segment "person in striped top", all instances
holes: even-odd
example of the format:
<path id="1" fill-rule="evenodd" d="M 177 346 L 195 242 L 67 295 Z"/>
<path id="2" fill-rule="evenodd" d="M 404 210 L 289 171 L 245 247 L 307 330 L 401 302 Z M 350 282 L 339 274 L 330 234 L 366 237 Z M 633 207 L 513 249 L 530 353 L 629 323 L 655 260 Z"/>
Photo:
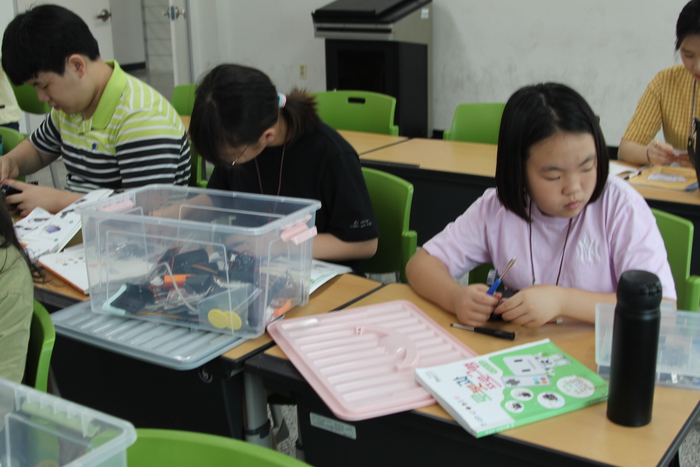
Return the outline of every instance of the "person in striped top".
<path id="1" fill-rule="evenodd" d="M 682 64 L 665 69 L 658 73 L 648 85 L 622 138 L 618 152 L 618 159 L 637 164 L 669 164 L 675 162 L 685 166 L 691 166 L 687 151 L 689 137 L 694 131 L 693 121 L 700 113 L 698 82 L 700 78 L 700 0 L 692 0 L 683 7 L 676 24 L 676 51 L 680 52 Z M 656 140 L 655 136 L 662 127 L 665 141 Z"/>
<path id="2" fill-rule="evenodd" d="M 156 183 L 188 186 L 190 175 L 190 148 L 182 121 L 172 105 L 154 89 L 123 71 L 116 62 L 102 61 L 98 45 L 84 21 L 70 10 L 54 5 L 41 5 L 17 16 L 5 30 L 2 47 L 2 64 L 9 78 L 16 84 L 27 82 L 35 87 L 40 100 L 49 102 L 53 110 L 35 132 L 12 151 L 0 158 L 0 179 L 3 184 L 19 189 L 23 192 L 8 197 L 7 202 L 17 205 L 21 215 L 25 215 L 38 206 L 55 213 L 74 202 L 90 190 L 101 188 L 123 190 Z M 66 191 L 30 185 L 13 179 L 19 176 L 33 173 L 62 156 L 67 170 Z"/>

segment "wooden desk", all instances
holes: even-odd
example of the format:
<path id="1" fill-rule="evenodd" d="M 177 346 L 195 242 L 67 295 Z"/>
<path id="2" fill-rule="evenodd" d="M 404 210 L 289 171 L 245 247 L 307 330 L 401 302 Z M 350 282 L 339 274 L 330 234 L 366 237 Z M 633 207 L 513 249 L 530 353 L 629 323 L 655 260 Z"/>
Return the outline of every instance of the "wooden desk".
<path id="1" fill-rule="evenodd" d="M 45 282 L 35 284 L 34 291 L 35 298 L 46 307 L 49 312 L 53 312 L 67 307 L 79 302 L 89 299 L 89 295 L 84 294 L 64 281 L 64 280 L 45 269 Z"/>
<path id="2" fill-rule="evenodd" d="M 394 145 L 408 141 L 408 138 L 403 136 L 394 136 L 371 133 L 343 130 L 338 130 L 338 133 L 361 155 L 386 147 Z"/>
<path id="3" fill-rule="evenodd" d="M 336 419 L 310 388 L 300 389 L 300 377 L 286 361 L 286 356 L 275 347 L 246 363 L 246 370 L 263 375 L 272 387 L 282 385 L 285 380 L 297 390 L 299 420 L 306 461 L 314 465 L 460 465 L 532 466 L 536 465 L 567 466 L 591 465 L 650 466 L 666 465 L 675 455 L 681 442 L 698 416 L 700 396 L 698 392 L 660 387 L 656 388 L 652 423 L 644 427 L 630 428 L 618 426 L 607 420 L 605 402 L 556 417 L 477 439 L 467 433 L 438 405 L 360 422 L 348 422 Z M 417 305 L 456 337 L 481 354 L 548 337 L 563 350 L 595 370 L 594 326 L 572 320 L 559 325 L 548 325 L 535 329 L 525 329 L 508 323 L 498 323 L 493 326 L 517 332 L 516 342 L 510 342 L 449 327 L 455 321 L 453 316 L 416 295 L 406 284 L 391 284 L 354 303 L 351 307 L 368 305 L 396 299 L 409 300 Z M 335 427 L 353 426 L 356 433 L 355 439 L 350 439 L 310 424 L 310 413 L 318 414 L 340 424 Z"/>
<path id="4" fill-rule="evenodd" d="M 130 421 L 137 427 L 165 428 L 204 432 L 243 439 L 246 433 L 243 421 L 244 405 L 247 401 L 245 394 L 243 371 L 245 361 L 274 344 L 268 335 L 264 334 L 258 338 L 247 341 L 206 364 L 193 370 L 179 371 L 146 362 L 58 335 L 52 361 L 52 368 L 62 397 Z M 354 275 L 342 275 L 332 279 L 313 293 L 307 305 L 290 310 L 290 316 L 303 316 L 333 310 L 381 286 L 381 283 Z M 84 296 L 73 297 L 59 292 L 71 293 L 71 288 L 56 277 L 48 284 L 53 300 L 76 301 Z M 260 427 L 262 422 L 250 426 Z"/>
<path id="5" fill-rule="evenodd" d="M 415 138 L 406 142 L 361 155 L 361 165 L 386 171 L 405 179 L 414 184 L 414 194 L 411 213 L 410 228 L 418 233 L 418 245 L 424 243 L 442 230 L 446 225 L 464 212 L 487 188 L 495 186 L 496 146 L 492 145 Z"/>
<path id="6" fill-rule="evenodd" d="M 345 305 L 353 300 L 381 287 L 381 283 L 352 274 L 346 274 L 336 277 L 324 284 L 312 294 L 308 304 L 302 307 L 295 307 L 286 314 L 285 318 L 291 318 L 307 316 L 329 312 Z M 272 346 L 274 343 L 269 335 L 266 333 L 259 337 L 248 341 L 223 354 L 223 358 L 230 361 L 236 367 L 242 366 L 246 358 Z"/>
<path id="7" fill-rule="evenodd" d="M 404 136 L 394 136 L 346 130 L 338 130 L 338 132 L 360 155 L 389 146 L 408 141 L 408 138 Z M 186 131 L 189 127 L 190 121 L 190 116 L 181 116 Z"/>
<path id="8" fill-rule="evenodd" d="M 286 318 L 299 317 L 325 313 L 348 306 L 355 300 L 381 287 L 381 283 L 351 274 L 345 274 L 332 279 L 317 290 L 312 295 L 308 304 L 302 307 L 296 307 L 287 313 Z M 238 404 L 245 404 L 246 424 L 244 431 L 246 441 L 270 448 L 272 447 L 272 438 L 269 434 L 269 425 L 267 407 L 267 394 L 260 378 L 245 375 L 237 380 L 244 380 L 244 401 L 239 400 Z M 228 368 L 237 375 L 242 373 L 246 361 L 275 344 L 266 332 L 264 335 L 244 343 L 237 347 L 225 353 L 220 360 Z M 242 407 L 234 407 L 234 414 L 242 413 Z"/>
<path id="9" fill-rule="evenodd" d="M 493 178 L 496 170 L 496 157 L 497 145 L 460 142 L 431 139 L 414 138 L 404 143 L 380 149 L 369 154 L 360 155 L 363 161 L 373 161 L 399 165 L 408 164 L 424 170 L 428 170 L 455 173 Z"/>

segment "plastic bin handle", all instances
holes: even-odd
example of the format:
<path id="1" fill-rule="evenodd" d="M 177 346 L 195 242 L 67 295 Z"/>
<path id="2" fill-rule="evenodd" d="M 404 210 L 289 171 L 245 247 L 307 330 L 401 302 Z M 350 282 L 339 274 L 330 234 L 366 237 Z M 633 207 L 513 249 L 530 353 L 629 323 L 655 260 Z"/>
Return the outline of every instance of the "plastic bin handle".
<path id="1" fill-rule="evenodd" d="M 99 211 L 103 212 L 114 213 L 119 213 L 124 212 L 134 207 L 133 201 L 129 199 L 125 199 L 114 203 L 110 204 L 100 207 Z"/>
<path id="2" fill-rule="evenodd" d="M 314 237 L 317 233 L 317 228 L 314 226 L 310 228 L 305 223 L 301 223 L 294 226 L 289 227 L 282 232 L 280 236 L 283 241 L 287 242 L 291 240 L 294 244 L 298 245 L 309 239 Z"/>

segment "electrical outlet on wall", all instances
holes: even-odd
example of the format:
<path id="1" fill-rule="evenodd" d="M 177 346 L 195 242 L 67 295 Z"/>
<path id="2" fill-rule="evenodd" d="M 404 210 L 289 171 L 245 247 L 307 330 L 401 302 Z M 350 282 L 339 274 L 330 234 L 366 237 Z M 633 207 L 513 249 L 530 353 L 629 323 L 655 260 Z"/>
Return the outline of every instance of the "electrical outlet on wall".
<path id="1" fill-rule="evenodd" d="M 307 79 L 307 65 L 305 64 L 300 64 L 299 67 L 299 78 L 302 79 Z"/>

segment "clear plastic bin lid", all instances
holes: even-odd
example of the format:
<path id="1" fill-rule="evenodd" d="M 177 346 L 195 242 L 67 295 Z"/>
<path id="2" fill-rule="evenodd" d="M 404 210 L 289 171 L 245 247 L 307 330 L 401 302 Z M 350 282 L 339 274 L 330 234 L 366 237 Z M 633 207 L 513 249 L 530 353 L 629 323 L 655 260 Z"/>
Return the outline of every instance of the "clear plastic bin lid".
<path id="1" fill-rule="evenodd" d="M 120 316 L 92 313 L 90 301 L 85 301 L 51 314 L 57 333 L 106 350 L 176 370 L 186 370 L 197 368 L 247 340 L 242 338 L 213 332 L 194 330 L 172 325 L 143 321 Z"/>
<path id="2" fill-rule="evenodd" d="M 320 315 L 275 322 L 268 326 L 268 332 L 322 399 L 338 418 L 351 421 L 362 420 L 430 405 L 436 402 L 414 379 L 415 368 L 434 366 L 475 356 L 476 353 L 446 331 L 412 303 L 405 301 L 391 301 L 385 303 Z"/>

